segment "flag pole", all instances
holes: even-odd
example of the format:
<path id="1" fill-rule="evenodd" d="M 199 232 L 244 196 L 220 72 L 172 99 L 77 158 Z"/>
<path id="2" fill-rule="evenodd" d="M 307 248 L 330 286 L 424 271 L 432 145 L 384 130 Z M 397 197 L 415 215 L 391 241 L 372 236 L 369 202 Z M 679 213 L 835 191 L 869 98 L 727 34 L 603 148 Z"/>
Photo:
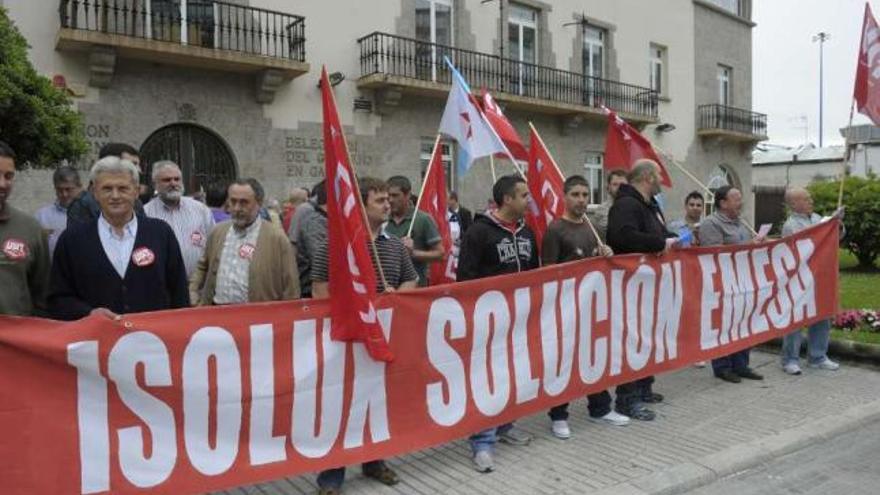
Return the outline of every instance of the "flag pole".
<path id="1" fill-rule="evenodd" d="M 351 155 L 348 147 L 347 140 L 340 123 L 340 132 L 354 177 L 352 185 L 356 196 L 361 205 L 361 210 L 364 223 L 370 229 L 369 219 L 366 214 L 365 207 L 359 187 L 355 162 L 351 159 Z M 371 247 L 376 260 L 376 264 L 382 282 L 383 292 L 387 290 L 388 286 L 380 260 L 377 248 L 371 231 L 369 237 Z M 335 94 L 331 88 L 326 88 L 333 102 L 334 108 L 338 108 L 335 98 Z"/>
<path id="2" fill-rule="evenodd" d="M 490 167 L 493 181 L 493 185 L 497 180 L 495 165 L 494 160 L 494 155 L 489 155 L 490 161 Z"/>
<path id="3" fill-rule="evenodd" d="M 419 210 L 419 206 L 422 201 L 426 184 L 431 172 L 431 168 L 434 162 L 434 157 L 437 151 L 437 147 L 440 146 L 441 135 L 438 132 L 434 145 L 427 169 L 421 185 L 418 197 L 414 208 L 413 217 L 408 228 L 406 237 L 410 237 L 413 229 L 415 218 Z"/>
<path id="4" fill-rule="evenodd" d="M 844 186 L 846 177 L 846 170 L 847 164 L 850 158 L 850 146 L 849 144 L 855 105 L 856 105 L 855 97 L 854 96 L 851 106 L 848 125 L 847 127 L 845 139 L 845 152 L 844 159 L 841 164 L 840 183 L 838 194 L 837 208 L 841 207 L 843 203 Z"/>
<path id="5" fill-rule="evenodd" d="M 531 130 L 535 135 L 545 150 L 547 150 L 548 157 L 550 158 L 551 163 L 561 177 L 565 177 L 552 155 L 549 152 L 549 150 L 538 132 L 530 120 L 528 124 Z M 583 218 L 591 230 L 595 237 L 599 246 L 604 246 L 605 244 L 599 235 L 597 230 L 586 214 L 584 214 Z"/>

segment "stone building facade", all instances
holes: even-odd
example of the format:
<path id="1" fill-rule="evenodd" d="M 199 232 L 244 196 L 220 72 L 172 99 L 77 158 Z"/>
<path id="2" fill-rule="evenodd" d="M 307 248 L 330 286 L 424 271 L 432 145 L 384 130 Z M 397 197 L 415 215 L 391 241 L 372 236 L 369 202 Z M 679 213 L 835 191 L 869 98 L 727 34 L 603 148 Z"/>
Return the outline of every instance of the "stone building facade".
<path id="1" fill-rule="evenodd" d="M 334 90 L 357 172 L 381 177 L 404 174 L 417 184 L 438 127 L 449 86 L 442 56 L 453 58 L 475 90 L 488 87 L 525 140 L 529 121 L 538 129 L 565 174 L 582 173 L 599 186 L 607 120 L 597 106 L 603 102 L 640 129 L 667 156 L 675 159 L 711 188 L 729 181 L 746 191 L 751 191 L 751 149 L 766 133 L 765 117 L 751 111 L 751 0 L 615 0 L 497 0 L 485 3 L 478 0 L 228 0 L 224 3 L 207 0 L 5 0 L 5 7 L 31 46 L 30 55 L 37 69 L 71 94 L 85 119 L 85 130 L 93 151 L 78 164 L 86 171 L 103 142 L 120 141 L 139 146 L 149 161 L 170 157 L 182 163 L 190 190 L 231 177 L 254 176 L 264 182 L 269 195 L 283 200 L 291 186 L 311 186 L 323 175 L 320 92 L 317 85 L 322 64 L 333 74 Z M 489 160 L 481 160 L 463 177 L 451 177 L 451 184 L 469 207 L 483 207 L 491 191 Z M 53 198 L 48 170 L 23 171 L 13 202 L 30 211 Z M 670 164 L 674 187 L 665 194 L 669 218 L 680 216 L 682 199 L 698 185 Z M 497 161 L 498 174 L 514 171 L 507 161 Z"/>

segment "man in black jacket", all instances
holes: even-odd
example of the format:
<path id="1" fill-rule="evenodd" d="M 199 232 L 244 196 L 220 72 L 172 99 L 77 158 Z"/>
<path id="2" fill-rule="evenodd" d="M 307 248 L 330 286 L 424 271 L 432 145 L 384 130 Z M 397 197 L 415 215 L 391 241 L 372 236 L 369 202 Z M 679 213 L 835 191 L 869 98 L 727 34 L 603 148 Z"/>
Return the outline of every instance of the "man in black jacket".
<path id="1" fill-rule="evenodd" d="M 162 220 L 136 215 L 134 208 L 138 193 L 138 169 L 130 162 L 111 155 L 98 161 L 92 169 L 90 176 L 95 197 L 101 207 L 99 217 L 86 224 L 72 225 L 59 238 L 52 267 L 48 303 L 51 316 L 65 320 L 75 320 L 94 313 L 118 320 L 122 314 L 188 307 L 190 303 L 185 269 L 177 240 L 170 226 Z"/>
<path id="2" fill-rule="evenodd" d="M 499 207 L 485 215 L 477 214 L 473 224 L 463 236 L 457 273 L 457 281 L 463 281 L 519 272 L 538 268 L 540 264 L 536 240 L 532 231 L 524 224 L 523 219 L 528 207 L 529 193 L 524 179 L 513 174 L 498 179 L 493 188 L 493 199 Z M 494 445 L 497 440 L 513 445 L 526 445 L 532 440 L 528 434 L 515 429 L 512 422 L 482 431 L 470 437 L 475 467 L 480 472 L 489 472 L 494 469 L 493 456 Z"/>
<path id="3" fill-rule="evenodd" d="M 643 159 L 637 161 L 628 175 L 628 184 L 620 185 L 614 202 L 609 212 L 607 232 L 607 243 L 616 254 L 639 253 L 648 253 L 661 254 L 672 247 L 677 238 L 666 230 L 664 217 L 654 197 L 660 190 L 659 166 L 653 160 Z M 645 407 L 643 403 L 654 403 L 662 401 L 663 396 L 652 391 L 653 375 L 636 381 L 619 385 L 616 391 L 616 408 L 617 412 L 635 419 L 649 421 L 655 418 L 655 413 Z"/>
<path id="4" fill-rule="evenodd" d="M 473 216 L 470 210 L 460 205 L 458 195 L 456 191 L 450 191 L 448 195 L 448 207 L 453 217 L 453 221 L 458 221 L 462 235 L 468 230 L 473 223 Z"/>

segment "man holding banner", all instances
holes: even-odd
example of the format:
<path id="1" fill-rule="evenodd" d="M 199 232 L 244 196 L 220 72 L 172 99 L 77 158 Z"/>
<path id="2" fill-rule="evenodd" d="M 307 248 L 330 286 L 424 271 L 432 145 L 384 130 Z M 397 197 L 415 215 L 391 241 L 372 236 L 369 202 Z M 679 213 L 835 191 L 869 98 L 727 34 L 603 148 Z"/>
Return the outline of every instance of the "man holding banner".
<path id="1" fill-rule="evenodd" d="M 737 189 L 728 185 L 715 190 L 714 199 L 715 212 L 704 220 L 701 226 L 700 236 L 701 246 L 738 245 L 763 241 L 763 238 L 754 237 L 739 217 L 742 207 L 742 193 Z M 713 373 L 716 377 L 731 383 L 740 383 L 743 378 L 753 380 L 763 380 L 763 376 L 757 373 L 748 366 L 750 349 L 746 348 L 735 353 L 712 360 Z"/>
<path id="2" fill-rule="evenodd" d="M 609 246 L 618 254 L 633 253 L 646 253 L 663 254 L 676 242 L 675 236 L 667 231 L 664 218 L 654 197 L 660 190 L 660 166 L 651 159 L 639 159 L 633 166 L 627 177 L 628 182 L 619 186 L 614 202 L 609 212 L 607 236 Z M 648 376 L 633 382 L 618 385 L 616 391 L 616 411 L 637 420 L 652 421 L 656 413 L 644 406 L 644 402 L 653 403 L 663 401 L 662 395 L 653 392 L 652 387 L 654 376 Z"/>
<path id="3" fill-rule="evenodd" d="M 613 256 L 613 251 L 599 240 L 587 223 L 585 215 L 590 196 L 590 189 L 587 181 L 582 175 L 575 175 L 568 178 L 563 184 L 564 202 L 564 211 L 562 216 L 550 223 L 542 242 L 541 258 L 543 266 L 583 259 L 599 255 L 604 256 Z M 620 426 L 629 425 L 629 418 L 612 410 L 610 393 L 606 390 L 588 395 L 588 407 L 590 420 Z M 557 438 L 568 439 L 571 434 L 568 422 L 568 402 L 552 408 L 548 413 L 552 422 L 552 432 Z"/>
<path id="4" fill-rule="evenodd" d="M 500 177 L 493 187 L 493 198 L 498 208 L 483 215 L 477 215 L 473 225 L 463 237 L 456 280 L 464 281 L 531 270 L 539 267 L 538 249 L 533 232 L 523 221 L 529 203 L 529 192 L 524 179 L 516 174 Z M 514 428 L 513 422 L 474 433 L 470 438 L 475 468 L 484 474 L 494 470 L 493 451 L 497 440 L 513 445 L 527 445 L 531 440 L 531 436 Z"/>
<path id="5" fill-rule="evenodd" d="M 358 180 L 358 186 L 375 248 L 370 250 L 373 265 L 382 276 L 377 279 L 376 292 L 391 292 L 416 288 L 418 278 L 407 250 L 400 239 L 387 233 L 383 227 L 388 220 L 390 209 L 387 184 L 383 181 L 369 177 L 363 177 Z M 328 250 L 333 247 L 326 242 L 318 248 L 312 262 L 312 295 L 314 299 L 330 298 L 329 284 L 330 276 Z M 345 477 L 345 466 L 322 471 L 317 479 L 321 495 L 331 495 L 339 493 Z M 373 460 L 363 464 L 362 469 L 365 476 L 375 479 L 386 485 L 393 485 L 399 482 L 397 474 L 385 464 L 384 460 Z M 373 253 L 378 253 L 377 260 Z"/>

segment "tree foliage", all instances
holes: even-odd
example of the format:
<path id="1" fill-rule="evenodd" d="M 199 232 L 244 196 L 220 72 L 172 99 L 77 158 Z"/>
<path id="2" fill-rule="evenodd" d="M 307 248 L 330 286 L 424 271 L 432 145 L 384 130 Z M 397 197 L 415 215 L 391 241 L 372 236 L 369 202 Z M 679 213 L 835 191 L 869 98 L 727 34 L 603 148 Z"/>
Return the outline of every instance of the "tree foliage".
<path id="1" fill-rule="evenodd" d="M 846 207 L 844 222 L 846 233 L 844 243 L 856 257 L 861 269 L 871 269 L 875 267 L 874 263 L 880 253 L 880 179 L 872 175 L 867 178 L 857 177 L 849 177 L 845 178 L 843 203 Z M 816 182 L 810 185 L 809 189 L 813 197 L 815 211 L 822 215 L 829 215 L 836 209 L 840 182 L 837 180 Z"/>
<path id="2" fill-rule="evenodd" d="M 0 7 L 0 140 L 6 141 L 16 152 L 18 158 L 16 162 L 19 167 L 45 167 L 65 159 L 74 161 L 87 151 L 88 144 L 84 136 L 81 115 L 74 109 L 68 96 L 60 90 L 54 87 L 49 79 L 37 73 L 27 57 L 28 43 L 9 18 L 6 10 Z"/>

